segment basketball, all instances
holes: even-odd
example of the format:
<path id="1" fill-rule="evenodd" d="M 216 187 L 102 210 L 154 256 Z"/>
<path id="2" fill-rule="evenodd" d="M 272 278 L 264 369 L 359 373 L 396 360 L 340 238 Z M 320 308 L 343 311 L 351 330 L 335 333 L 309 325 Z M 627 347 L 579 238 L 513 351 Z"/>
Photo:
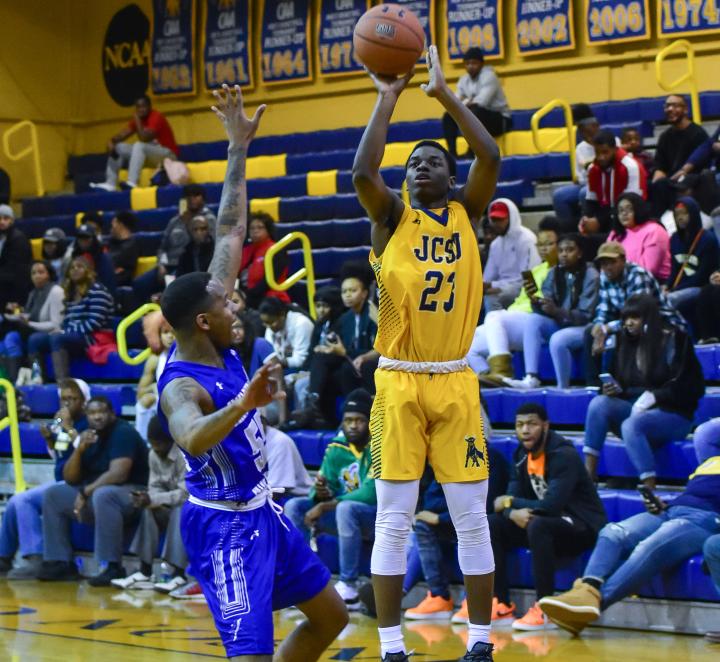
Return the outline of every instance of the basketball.
<path id="1" fill-rule="evenodd" d="M 395 76 L 403 75 L 411 70 L 424 50 L 425 44 L 425 33 L 418 19 L 411 10 L 396 4 L 382 4 L 367 11 L 358 21 L 354 29 L 353 42 L 356 56 L 371 71 L 377 74 Z"/>

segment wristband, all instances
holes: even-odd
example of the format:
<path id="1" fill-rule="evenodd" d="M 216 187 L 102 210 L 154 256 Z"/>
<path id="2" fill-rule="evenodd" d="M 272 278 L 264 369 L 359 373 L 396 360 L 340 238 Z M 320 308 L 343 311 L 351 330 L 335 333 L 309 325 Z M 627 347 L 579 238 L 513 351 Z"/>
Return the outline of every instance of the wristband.
<path id="1" fill-rule="evenodd" d="M 502 503 L 503 507 L 503 509 L 508 509 L 512 507 L 513 497 L 511 496 L 506 496 Z"/>

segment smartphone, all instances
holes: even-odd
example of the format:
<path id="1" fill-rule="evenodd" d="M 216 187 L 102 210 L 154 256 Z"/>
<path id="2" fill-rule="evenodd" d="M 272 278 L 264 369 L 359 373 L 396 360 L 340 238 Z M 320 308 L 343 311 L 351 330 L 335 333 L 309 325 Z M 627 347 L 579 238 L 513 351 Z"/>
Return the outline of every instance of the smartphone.
<path id="1" fill-rule="evenodd" d="M 611 385 L 616 387 L 617 389 L 622 390 L 622 388 L 615 378 L 609 373 L 602 373 L 598 375 L 600 380 L 603 385 Z"/>
<path id="2" fill-rule="evenodd" d="M 650 488 L 645 485 L 641 485 L 637 488 L 642 497 L 646 507 L 649 512 L 654 514 L 662 512 L 665 508 L 665 505 L 659 497 Z"/>
<path id="3" fill-rule="evenodd" d="M 539 296 L 539 289 L 532 273 L 529 269 L 521 272 L 523 282 L 523 286 L 528 296 Z"/>

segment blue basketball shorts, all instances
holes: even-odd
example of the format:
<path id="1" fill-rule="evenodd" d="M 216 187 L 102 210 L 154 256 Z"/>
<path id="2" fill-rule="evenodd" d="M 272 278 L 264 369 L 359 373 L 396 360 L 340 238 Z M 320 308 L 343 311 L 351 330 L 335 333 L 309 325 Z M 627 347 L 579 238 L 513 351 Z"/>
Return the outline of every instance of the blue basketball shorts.
<path id="1" fill-rule="evenodd" d="M 273 611 L 305 602 L 320 593 L 330 580 L 330 572 L 312 551 L 303 537 L 284 515 L 275 511 L 269 503 L 250 511 L 233 511 L 219 510 L 186 502 L 183 508 L 181 524 L 182 536 L 190 563 L 190 572 L 200 583 L 228 656 L 255 655 L 272 655 L 274 650 Z"/>

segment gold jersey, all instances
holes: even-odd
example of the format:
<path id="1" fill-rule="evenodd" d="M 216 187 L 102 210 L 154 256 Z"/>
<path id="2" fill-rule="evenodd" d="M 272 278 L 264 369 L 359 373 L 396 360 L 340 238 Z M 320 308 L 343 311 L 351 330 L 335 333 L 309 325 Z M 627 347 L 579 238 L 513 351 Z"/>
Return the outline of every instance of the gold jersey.
<path id="1" fill-rule="evenodd" d="M 398 225 L 381 257 L 377 257 L 371 250 L 370 259 L 379 286 L 379 316 L 375 348 L 381 355 L 392 359 L 415 362 L 441 362 L 464 358 L 468 353 L 480 315 L 483 291 L 482 270 L 476 235 L 465 208 L 459 202 L 450 202 L 448 208 L 439 210 L 421 210 L 406 206 Z"/>

